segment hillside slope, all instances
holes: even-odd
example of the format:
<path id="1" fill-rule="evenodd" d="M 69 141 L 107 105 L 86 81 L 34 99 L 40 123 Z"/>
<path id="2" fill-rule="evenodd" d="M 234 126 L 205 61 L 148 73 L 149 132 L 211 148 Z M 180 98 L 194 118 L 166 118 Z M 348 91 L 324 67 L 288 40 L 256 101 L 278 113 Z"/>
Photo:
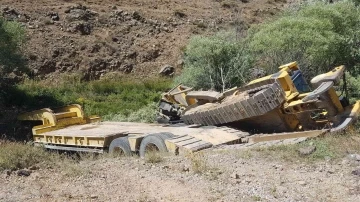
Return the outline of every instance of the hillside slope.
<path id="1" fill-rule="evenodd" d="M 240 36 L 251 24 L 258 23 L 275 14 L 287 6 L 286 0 L 202 0 L 198 1 L 190 0 L 131 0 L 125 1 L 111 0 L 87 1 L 55 0 L 41 0 L 37 1 L 25 0 L 20 1 L 0 0 L 1 15 L 8 20 L 15 20 L 22 23 L 26 29 L 28 41 L 25 50 L 25 56 L 29 67 L 32 71 L 32 77 L 43 77 L 57 78 L 59 73 L 68 72 L 79 72 L 84 79 L 97 79 L 109 72 L 117 72 L 139 78 L 147 77 L 158 74 L 159 70 L 165 65 L 172 65 L 178 73 L 182 65 L 181 54 L 190 36 L 198 34 L 207 35 L 221 30 L 236 29 Z"/>

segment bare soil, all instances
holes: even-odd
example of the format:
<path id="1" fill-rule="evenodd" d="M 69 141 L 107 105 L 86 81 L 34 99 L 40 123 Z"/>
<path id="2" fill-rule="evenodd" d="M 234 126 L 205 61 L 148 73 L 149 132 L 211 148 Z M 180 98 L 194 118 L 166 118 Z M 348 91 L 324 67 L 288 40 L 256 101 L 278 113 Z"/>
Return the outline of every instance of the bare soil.
<path id="1" fill-rule="evenodd" d="M 85 79 L 97 79 L 111 72 L 119 72 L 116 76 L 126 74 L 131 77 L 139 78 L 155 76 L 164 65 L 172 65 L 178 74 L 181 70 L 182 62 L 182 53 L 190 37 L 194 35 L 208 35 L 223 30 L 237 30 L 238 37 L 242 37 L 244 33 L 251 25 L 259 23 L 281 11 L 284 7 L 288 6 L 287 0 L 201 0 L 197 1 L 191 0 L 136 0 L 120 1 L 116 0 L 84 1 L 60 0 L 40 0 L 36 1 L 28 0 L 0 0 L 0 15 L 9 20 L 19 21 L 26 29 L 28 42 L 24 47 L 25 55 L 28 65 L 32 72 L 30 76 L 44 78 L 49 77 L 54 79 L 59 78 L 59 73 L 75 72 Z M 21 72 L 14 71 L 17 76 L 21 76 Z"/>
<path id="2" fill-rule="evenodd" d="M 35 170 L 29 177 L 19 177 L 14 172 L 9 177 L 5 173 L 0 176 L 0 201 L 357 201 L 360 196 L 360 177 L 350 173 L 360 167 L 359 161 L 345 158 L 334 161 L 321 160 L 314 163 L 307 163 L 294 157 L 294 161 L 287 161 L 261 155 L 261 153 L 245 152 L 237 150 L 229 150 L 227 151 L 207 151 L 198 156 L 163 156 L 163 161 L 157 164 L 152 164 L 136 157 L 124 158 L 101 158 L 97 160 L 85 160 L 64 170 L 53 168 Z"/>

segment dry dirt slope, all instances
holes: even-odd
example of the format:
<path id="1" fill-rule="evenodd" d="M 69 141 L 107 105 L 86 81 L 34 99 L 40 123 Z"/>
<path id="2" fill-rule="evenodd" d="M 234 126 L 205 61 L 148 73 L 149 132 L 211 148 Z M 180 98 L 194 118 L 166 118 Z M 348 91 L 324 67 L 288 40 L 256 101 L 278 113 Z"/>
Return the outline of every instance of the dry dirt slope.
<path id="1" fill-rule="evenodd" d="M 199 162 L 199 157 L 173 157 L 165 157 L 163 161 L 158 164 L 151 164 L 135 157 L 118 159 L 105 158 L 93 161 L 87 160 L 63 170 L 55 168 L 36 170 L 28 177 L 19 177 L 14 173 L 9 176 L 4 172 L 0 177 L 0 201 L 14 202 L 19 201 L 149 201 L 153 202 L 162 201 L 247 201 L 343 201 L 356 202 L 360 197 L 360 177 L 352 174 L 352 170 L 359 167 L 359 161 L 347 158 L 343 158 L 338 161 L 322 161 L 311 164 L 296 161 L 296 157 L 293 162 L 285 161 L 267 156 L 257 156 L 252 153 L 244 153 L 235 150 L 223 152 L 206 152 L 200 159 L 207 158 Z M 199 163 L 194 168 L 190 165 L 195 162 Z M 200 173 L 194 173 L 196 167 Z"/>
<path id="2" fill-rule="evenodd" d="M 161 67 L 168 64 L 181 69 L 181 53 L 188 40 L 192 35 L 201 34 L 207 35 L 221 30 L 232 29 L 236 28 L 239 32 L 245 31 L 250 24 L 258 23 L 268 17 L 273 15 L 287 6 L 287 0 L 150 0 L 130 0 L 126 1 L 112 0 L 87 0 L 83 1 L 61 0 L 39 0 L 35 1 L 29 0 L 0 0 L 0 14 L 7 19 L 21 22 L 26 29 L 28 38 L 26 53 L 26 58 L 34 76 L 42 76 L 57 75 L 62 72 L 81 72 L 83 77 L 90 79 L 97 79 L 108 72 L 113 71 L 128 74 L 135 77 L 146 77 L 157 74 Z"/>

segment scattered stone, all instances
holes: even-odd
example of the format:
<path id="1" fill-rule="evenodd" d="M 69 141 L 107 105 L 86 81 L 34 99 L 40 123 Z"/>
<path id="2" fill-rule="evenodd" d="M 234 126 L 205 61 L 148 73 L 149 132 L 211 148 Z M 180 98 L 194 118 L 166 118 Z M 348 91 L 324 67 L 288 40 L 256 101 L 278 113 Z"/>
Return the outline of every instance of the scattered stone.
<path id="1" fill-rule="evenodd" d="M 183 166 L 182 171 L 185 172 L 189 172 L 190 171 L 189 167 L 185 166 Z"/>
<path id="2" fill-rule="evenodd" d="M 158 57 L 160 56 L 160 50 L 158 49 L 152 49 L 150 50 L 145 52 L 140 55 L 140 61 L 142 62 L 146 62 L 153 61 Z"/>
<path id="3" fill-rule="evenodd" d="M 95 16 L 99 15 L 95 12 L 88 9 L 87 8 L 87 7 L 81 5 L 77 5 L 79 6 L 72 7 L 66 10 L 65 13 L 67 14 L 65 18 L 67 21 L 71 22 L 81 20 L 85 21 L 94 20 Z"/>
<path id="4" fill-rule="evenodd" d="M 351 172 L 354 176 L 355 175 L 360 176 L 360 169 L 358 169 Z"/>
<path id="5" fill-rule="evenodd" d="M 56 62 L 52 60 L 44 60 L 44 62 L 37 68 L 33 70 L 36 76 L 37 75 L 42 75 L 51 73 L 56 71 Z"/>
<path id="6" fill-rule="evenodd" d="M 14 9 L 7 7 L 6 7 L 2 9 L 3 13 L 3 17 L 4 17 L 9 20 L 13 20 L 17 18 L 20 18 L 21 16 L 19 12 L 18 12 Z"/>
<path id="7" fill-rule="evenodd" d="M 182 68 L 184 64 L 184 60 L 183 59 L 179 59 L 176 64 L 177 69 L 178 68 Z"/>
<path id="8" fill-rule="evenodd" d="M 60 55 L 60 51 L 58 49 L 54 49 L 56 50 L 53 50 L 52 54 L 52 58 L 55 58 L 59 56 Z"/>
<path id="9" fill-rule="evenodd" d="M 112 41 L 114 42 L 118 42 L 120 40 L 116 37 L 112 37 Z"/>
<path id="10" fill-rule="evenodd" d="M 331 160 L 331 157 L 330 156 L 325 156 L 324 158 L 326 162 L 327 160 L 327 162 Z"/>
<path id="11" fill-rule="evenodd" d="M 135 59 L 137 57 L 138 53 L 136 51 L 132 51 L 126 54 L 127 59 L 128 58 Z"/>
<path id="12" fill-rule="evenodd" d="M 79 23 L 75 26 L 75 30 L 80 32 L 82 36 L 83 35 L 90 35 L 92 30 L 92 28 L 90 24 L 88 23 Z"/>
<path id="13" fill-rule="evenodd" d="M 299 181 L 298 184 L 304 186 L 307 184 L 305 181 Z"/>
<path id="14" fill-rule="evenodd" d="M 174 12 L 174 16 L 181 18 L 184 18 L 188 16 L 183 12 L 178 10 Z"/>
<path id="15" fill-rule="evenodd" d="M 50 17 L 52 21 L 59 21 L 60 19 L 59 14 L 55 12 L 50 12 L 46 15 Z"/>
<path id="16" fill-rule="evenodd" d="M 239 174 L 235 173 L 232 173 L 230 177 L 234 179 L 239 179 L 240 178 Z"/>
<path id="17" fill-rule="evenodd" d="M 95 44 L 92 46 L 91 47 L 89 51 L 91 53 L 98 53 L 100 51 L 101 47 L 99 44 Z"/>
<path id="18" fill-rule="evenodd" d="M 40 168 L 38 166 L 34 165 L 30 167 L 29 166 L 29 170 L 38 170 Z"/>
<path id="19" fill-rule="evenodd" d="M 97 199 L 99 197 L 96 195 L 91 195 L 90 198 L 93 199 Z"/>
<path id="20" fill-rule="evenodd" d="M 31 172 L 30 170 L 22 169 L 20 170 L 18 170 L 17 173 L 18 176 L 30 176 Z"/>
<path id="21" fill-rule="evenodd" d="M 360 155 L 358 154 L 350 154 L 349 153 L 348 158 L 358 161 L 360 161 Z"/>
<path id="22" fill-rule="evenodd" d="M 143 20 L 143 17 L 138 13 L 140 12 L 134 11 L 132 14 L 132 18 L 136 20 L 141 21 Z"/>
<path id="23" fill-rule="evenodd" d="M 303 156 L 309 155 L 316 151 L 316 147 L 312 145 L 312 146 L 303 147 L 298 150 L 299 154 Z"/>
<path id="24" fill-rule="evenodd" d="M 171 76 L 173 75 L 175 70 L 173 66 L 169 65 L 166 65 L 164 66 L 160 69 L 159 74 L 163 76 Z"/>
<path id="25" fill-rule="evenodd" d="M 125 64 L 121 66 L 120 69 L 122 71 L 125 73 L 131 73 L 134 67 L 134 65 L 132 64 Z"/>
<path id="26" fill-rule="evenodd" d="M 106 69 L 107 65 L 108 65 L 106 61 L 105 60 L 98 58 L 96 58 L 90 62 L 89 65 L 90 69 L 93 70 L 97 70 L 97 71 L 101 70 Z"/>
<path id="27" fill-rule="evenodd" d="M 5 172 L 3 172 L 7 175 L 5 176 L 10 176 L 12 172 L 11 170 L 5 170 Z"/>

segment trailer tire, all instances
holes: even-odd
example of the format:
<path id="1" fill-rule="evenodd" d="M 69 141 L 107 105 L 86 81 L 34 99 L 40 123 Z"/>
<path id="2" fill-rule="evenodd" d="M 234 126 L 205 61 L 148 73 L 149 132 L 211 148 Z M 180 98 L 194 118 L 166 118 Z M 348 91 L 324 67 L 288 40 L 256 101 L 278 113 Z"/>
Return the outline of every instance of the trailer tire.
<path id="1" fill-rule="evenodd" d="M 175 136 L 174 135 L 170 133 L 154 133 L 156 134 L 151 134 L 145 137 L 142 141 L 140 145 L 139 154 L 141 158 L 144 158 L 146 154 L 149 150 L 156 150 L 160 152 L 168 152 L 165 142 L 166 139 L 170 139 Z"/>
<path id="2" fill-rule="evenodd" d="M 110 144 L 109 149 L 109 153 L 115 155 L 113 154 L 119 155 L 130 156 L 132 154 L 129 142 L 127 137 L 122 137 L 112 140 L 112 142 Z"/>

